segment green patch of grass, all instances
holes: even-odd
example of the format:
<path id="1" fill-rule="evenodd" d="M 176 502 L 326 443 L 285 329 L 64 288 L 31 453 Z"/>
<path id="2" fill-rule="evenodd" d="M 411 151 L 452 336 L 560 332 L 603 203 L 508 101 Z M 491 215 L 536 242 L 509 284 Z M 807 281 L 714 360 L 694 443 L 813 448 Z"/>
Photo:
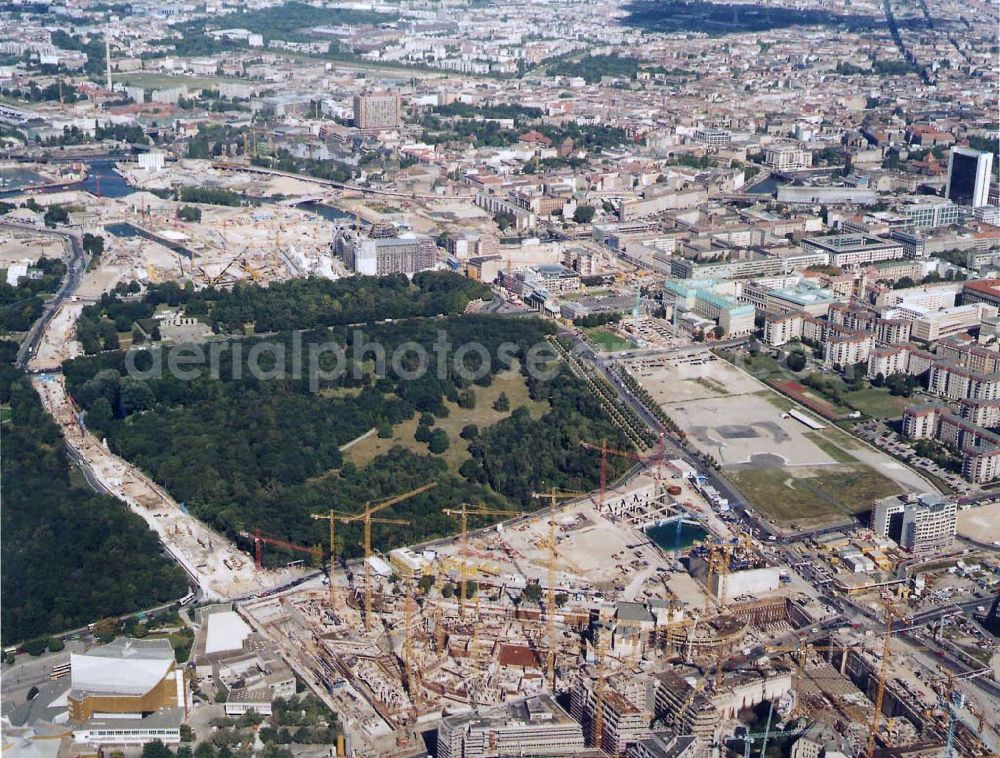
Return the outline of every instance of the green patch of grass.
<path id="1" fill-rule="evenodd" d="M 843 397 L 844 402 L 854 409 L 874 418 L 900 418 L 905 407 L 913 404 L 914 399 L 891 395 L 888 389 L 872 387 L 847 393 Z"/>
<path id="2" fill-rule="evenodd" d="M 489 387 L 472 386 L 476 396 L 476 406 L 471 409 L 464 409 L 449 401 L 444 401 L 450 415 L 436 420 L 434 428 L 441 428 L 448 434 L 450 446 L 441 456 L 453 472 L 457 473 L 462 463 L 469 458 L 468 441 L 459 436 L 463 427 L 469 424 L 477 424 L 481 430 L 508 416 L 519 406 L 527 406 L 533 418 L 539 418 L 549 407 L 544 403 L 532 400 L 523 377 L 515 364 L 512 370 L 497 375 Z M 360 468 L 365 466 L 372 460 L 399 445 L 422 455 L 428 454 L 428 446 L 414 438 L 419 420 L 419 415 L 393 427 L 393 437 L 384 439 L 373 434 L 359 441 L 343 452 L 345 457 Z M 501 393 L 506 393 L 510 403 L 510 412 L 494 411 L 493 404 Z"/>
<path id="3" fill-rule="evenodd" d="M 786 413 L 791 409 L 796 407 L 796 404 L 784 396 L 774 391 L 767 389 L 754 393 L 755 396 L 764 399 L 774 407 L 782 412 Z"/>
<path id="4" fill-rule="evenodd" d="M 7 422 L 11 418 L 12 412 L 11 408 L 8 406 L 0 407 L 0 423 Z"/>
<path id="5" fill-rule="evenodd" d="M 634 345 L 627 340 L 625 340 L 602 327 L 594 327 L 585 330 L 588 338 L 604 351 L 614 352 L 634 349 Z"/>
<path id="6" fill-rule="evenodd" d="M 84 489 L 89 489 L 89 485 L 82 471 L 79 466 L 73 464 L 68 467 L 68 472 L 69 480 L 72 486 Z"/>
<path id="7" fill-rule="evenodd" d="M 837 462 L 842 463 L 854 463 L 856 459 L 847 452 L 820 432 L 816 431 L 807 431 L 802 434 Z"/>
<path id="8" fill-rule="evenodd" d="M 874 500 L 896 494 L 900 491 L 896 484 L 868 466 L 856 464 L 825 467 L 807 471 L 787 469 L 783 467 L 765 468 L 747 467 L 726 472 L 756 510 L 782 525 L 812 526 L 854 516 L 869 510 Z"/>
<path id="9" fill-rule="evenodd" d="M 215 89 L 221 83 L 235 80 L 215 77 L 201 77 L 173 76 L 155 73 L 127 73 L 115 75 L 115 81 L 132 86 L 155 89 L 185 86 L 194 89 L 208 88 Z"/>
<path id="10" fill-rule="evenodd" d="M 709 377 L 697 377 L 694 381 L 708 390 L 717 394 L 725 396 L 729 394 L 728 390 L 725 385 L 718 381 Z"/>
<path id="11" fill-rule="evenodd" d="M 356 397 L 361 393 L 362 389 L 361 387 L 335 387 L 331 388 L 324 388 L 319 391 L 319 394 L 324 397 L 331 398 Z"/>

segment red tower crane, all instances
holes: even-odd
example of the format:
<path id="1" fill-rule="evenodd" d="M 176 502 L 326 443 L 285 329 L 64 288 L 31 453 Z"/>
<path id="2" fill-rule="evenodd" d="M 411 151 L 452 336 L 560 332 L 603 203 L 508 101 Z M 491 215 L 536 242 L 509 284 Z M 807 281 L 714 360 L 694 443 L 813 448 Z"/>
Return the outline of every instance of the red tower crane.
<path id="1" fill-rule="evenodd" d="M 315 546 L 306 546 L 298 545 L 277 538 L 262 534 L 259 529 L 255 529 L 253 532 L 241 531 L 239 535 L 254 542 L 254 549 L 255 565 L 257 570 L 262 569 L 262 544 L 266 543 L 291 550 L 311 555 L 318 559 L 322 559 L 322 548 Z"/>
<path id="2" fill-rule="evenodd" d="M 659 438 L 659 445 L 656 453 L 649 456 L 643 456 L 627 451 L 618 450 L 608 447 L 606 440 L 602 440 L 601 446 L 582 441 L 580 446 L 601 453 L 600 488 L 599 510 L 603 511 L 604 507 L 607 481 L 607 458 L 608 454 L 626 458 L 645 465 L 656 464 L 659 471 L 662 467 L 665 455 L 664 446 L 664 436 L 662 433 Z"/>

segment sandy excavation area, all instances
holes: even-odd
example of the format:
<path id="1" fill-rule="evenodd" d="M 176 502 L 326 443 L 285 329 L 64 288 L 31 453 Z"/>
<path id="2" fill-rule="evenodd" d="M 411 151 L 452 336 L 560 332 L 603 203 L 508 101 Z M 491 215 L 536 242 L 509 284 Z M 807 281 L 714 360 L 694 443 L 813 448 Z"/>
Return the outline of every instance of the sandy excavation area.
<path id="1" fill-rule="evenodd" d="M 135 467 L 109 452 L 93 435 L 80 428 L 61 375 L 33 376 L 33 384 L 40 395 L 44 406 L 61 427 L 68 445 L 77 451 L 98 482 L 112 494 L 122 500 L 154 530 L 167 550 L 198 584 L 206 599 L 228 600 L 252 596 L 287 584 L 305 575 L 300 569 L 256 570 L 251 556 L 238 550 L 235 545 L 182 510 L 170 496 Z"/>

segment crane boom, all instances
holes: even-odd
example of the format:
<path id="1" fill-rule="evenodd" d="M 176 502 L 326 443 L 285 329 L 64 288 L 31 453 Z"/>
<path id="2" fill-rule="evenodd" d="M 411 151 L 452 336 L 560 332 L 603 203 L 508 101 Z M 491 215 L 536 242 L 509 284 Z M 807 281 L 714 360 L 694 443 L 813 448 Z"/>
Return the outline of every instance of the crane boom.
<path id="1" fill-rule="evenodd" d="M 372 523 L 405 525 L 411 523 L 407 520 L 399 519 L 373 518 L 375 514 L 391 506 L 429 490 L 436 486 L 436 482 L 431 482 L 402 494 L 377 501 L 366 501 L 364 510 L 360 513 L 337 519 L 345 523 L 362 522 L 364 529 L 363 543 L 364 553 L 365 618 L 365 624 L 366 632 L 371 630 L 372 603 L 371 568 L 370 562 L 371 554 L 371 527 Z"/>
<path id="2" fill-rule="evenodd" d="M 461 521 L 461 546 L 460 550 L 463 560 L 460 570 L 461 579 L 460 594 L 460 617 L 464 618 L 467 601 L 467 578 L 466 574 L 469 561 L 467 551 L 468 516 L 473 515 L 487 516 L 492 515 L 521 515 L 518 511 L 495 509 L 479 506 L 471 507 L 464 503 L 457 509 L 446 508 L 442 510 L 445 514 L 459 517 Z M 478 624 L 478 618 L 475 623 Z"/>
<path id="3" fill-rule="evenodd" d="M 262 569 L 262 544 L 265 543 L 295 551 L 309 554 L 316 558 L 322 558 L 322 549 L 315 546 L 308 546 L 298 545 L 282 539 L 263 534 L 256 528 L 253 532 L 243 531 L 239 532 L 239 536 L 254 542 L 255 552 L 255 565 L 258 570 Z"/>
<path id="4" fill-rule="evenodd" d="M 663 451 L 663 438 L 661 434 L 659 450 L 654 456 L 644 456 L 632 452 L 619 450 L 608 447 L 606 439 L 599 445 L 594 444 L 584 441 L 579 442 L 582 448 L 601 453 L 599 503 L 599 513 L 604 511 L 607 483 L 607 458 L 608 454 L 625 458 L 646 465 L 655 462 L 662 465 Z"/>
<path id="5" fill-rule="evenodd" d="M 875 735 L 880 725 L 884 700 L 885 686 L 889 669 L 888 663 L 891 652 L 892 629 L 896 611 L 890 603 L 886 603 L 886 630 L 883 645 L 883 652 L 875 702 L 875 706 L 869 732 L 866 754 L 868 758 L 873 758 L 875 747 Z"/>
<path id="6" fill-rule="evenodd" d="M 546 612 L 548 652 L 547 661 L 547 680 L 554 693 L 555 689 L 555 661 L 556 657 L 555 640 L 555 573 L 558 560 L 558 545 L 556 535 L 556 511 L 558 499 L 584 497 L 586 493 L 567 491 L 559 491 L 553 487 L 548 493 L 534 493 L 536 498 L 548 498 L 550 502 L 550 514 L 546 542 L 550 553 L 546 563 L 547 571 Z"/>
<path id="7" fill-rule="evenodd" d="M 371 592 L 369 559 L 371 555 L 370 538 L 371 523 L 392 523 L 407 524 L 411 522 L 400 520 L 372 519 L 372 515 L 390 506 L 422 493 L 436 486 L 434 481 L 403 494 L 376 501 L 367 500 L 361 513 L 349 514 L 339 513 L 331 509 L 325 513 L 311 514 L 312 520 L 328 520 L 330 559 L 331 563 L 330 582 L 330 599 L 331 609 L 337 608 L 332 567 L 334 563 L 335 549 L 335 525 L 338 521 L 343 524 L 363 522 L 365 533 L 365 559 L 364 564 L 365 578 L 366 630 L 370 628 L 369 612 L 371 604 Z"/>

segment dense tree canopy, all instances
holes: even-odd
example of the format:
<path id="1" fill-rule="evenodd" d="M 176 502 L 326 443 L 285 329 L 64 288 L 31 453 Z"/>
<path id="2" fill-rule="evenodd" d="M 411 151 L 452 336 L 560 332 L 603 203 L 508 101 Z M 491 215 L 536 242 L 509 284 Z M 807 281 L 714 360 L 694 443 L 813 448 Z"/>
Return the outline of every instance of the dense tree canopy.
<path id="1" fill-rule="evenodd" d="M 6 277 L 0 279 L 0 334 L 25 331 L 42 313 L 44 302 L 42 295 L 56 292 L 66 272 L 66 265 L 60 259 L 49 259 L 42 257 L 32 267 L 40 273 L 39 278 L 21 277 L 15 287 L 6 283 Z"/>
<path id="2" fill-rule="evenodd" d="M 374 532 L 377 545 L 387 547 L 451 533 L 455 523 L 439 509 L 462 501 L 505 502 L 505 495 L 522 507 L 534 507 L 530 492 L 544 485 L 586 490 L 595 486 L 598 466 L 592 453 L 579 448 L 579 439 L 606 439 L 625 446 L 583 384 L 563 371 L 550 380 L 526 377 L 533 399 L 549 402 L 551 411 L 535 422 L 518 411 L 495 427 L 487 427 L 460 476 L 453 475 L 438 454 L 448 448 L 439 429 L 429 430 L 435 418 L 446 415 L 445 398 L 457 404 L 470 387 L 471 377 L 462 377 L 449 359 L 445 373 L 438 375 L 431 348 L 442 329 L 453 346 L 476 341 L 492 356 L 489 373 L 473 380 L 484 385 L 507 363 L 496 359 L 501 343 L 513 343 L 511 358 L 520 361 L 551 332 L 551 325 L 538 320 L 480 316 L 458 316 L 445 319 L 409 319 L 365 326 L 365 341 L 380 343 L 390 357 L 398 344 L 417 343 L 429 351 L 433 368 L 418 379 L 405 378 L 388 361 L 385 376 L 377 377 L 371 353 L 354 354 L 348 326 L 300 333 L 303 349 L 334 339 L 345 346 L 348 367 L 364 358 L 359 379 L 353 373 L 319 384 L 319 393 L 310 390 L 308 377 L 291 378 L 291 334 L 281 333 L 268 342 L 286 345 L 287 378 L 266 380 L 251 378 L 246 357 L 257 339 L 240 340 L 244 361 L 235 365 L 229 352 L 223 352 L 218 377 L 184 381 L 168 376 L 141 382 L 127 376 L 123 356 L 117 352 L 73 360 L 64 366 L 70 389 L 85 413 L 87 423 L 117 453 L 141 466 L 200 518 L 231 536 L 251 527 L 300 543 L 321 544 L 323 532 L 308 515 L 334 504 L 341 510 L 356 509 L 369 499 L 392 495 L 434 480 L 436 490 L 392 508 L 393 516 L 412 519 L 412 526 Z M 338 448 L 370 430 L 402 422 L 420 413 L 429 449 L 425 456 L 397 446 L 362 469 L 344 461 Z M 357 536 L 347 528 L 340 532 L 348 553 L 356 552 Z M 405 358 L 399 370 L 411 371 L 415 359 Z M 478 358 L 465 362 L 470 371 L 479 368 Z M 288 560 L 272 549 L 271 561 Z"/>
<path id="3" fill-rule="evenodd" d="M 319 278 L 300 279 L 272 284 L 266 288 L 255 284 L 240 284 L 229 290 L 207 288 L 196 292 L 193 288 L 185 289 L 172 282 L 151 286 L 141 300 L 126 300 L 122 296 L 128 288 L 124 286 L 114 293 L 106 293 L 98 303 L 83 310 L 78 326 L 78 337 L 89 355 L 101 350 L 101 341 L 110 331 L 129 332 L 134 322 L 150 319 L 159 305 L 180 307 L 186 315 L 203 319 L 218 333 L 242 333 L 248 324 L 259 334 L 292 329 L 308 329 L 419 316 L 451 315 L 461 313 L 472 299 L 490 297 L 489 288 L 457 274 L 427 271 L 416 274 L 411 282 L 403 275 L 380 277 L 355 277 L 335 281 Z"/>
<path id="4" fill-rule="evenodd" d="M 184 573 L 161 554 L 158 540 L 141 519 L 112 497 L 99 495 L 72 480 L 60 432 L 42 408 L 39 398 L 25 377 L 15 380 L 11 389 L 11 419 L 3 424 L 2 476 L 5 496 L 0 516 L 2 527 L 2 639 L 4 644 L 90 623 L 104 616 L 123 614 L 178 598 L 187 592 Z"/>

